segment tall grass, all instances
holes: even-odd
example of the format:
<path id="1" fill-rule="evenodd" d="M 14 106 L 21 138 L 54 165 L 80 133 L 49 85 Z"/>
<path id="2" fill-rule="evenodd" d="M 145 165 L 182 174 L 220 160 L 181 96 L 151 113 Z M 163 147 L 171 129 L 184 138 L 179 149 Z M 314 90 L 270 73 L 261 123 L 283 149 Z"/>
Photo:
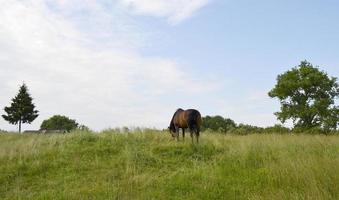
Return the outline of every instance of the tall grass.
<path id="1" fill-rule="evenodd" d="M 125 134 L 118 134 L 111 132 L 96 134 L 78 132 L 66 135 L 26 135 L 0 134 L 0 198 L 5 199 L 339 199 L 339 136 L 283 135 L 252 135 L 244 136 L 209 134 L 203 134 L 199 144 L 192 145 L 189 137 L 186 141 L 174 142 L 169 135 L 160 132 Z"/>

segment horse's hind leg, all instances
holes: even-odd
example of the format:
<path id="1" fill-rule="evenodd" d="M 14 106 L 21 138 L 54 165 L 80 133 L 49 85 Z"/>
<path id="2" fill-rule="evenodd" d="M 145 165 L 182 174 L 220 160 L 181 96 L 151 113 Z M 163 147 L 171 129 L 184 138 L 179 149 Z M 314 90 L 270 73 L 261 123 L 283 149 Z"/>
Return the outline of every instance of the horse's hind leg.
<path id="1" fill-rule="evenodd" d="M 192 128 L 189 128 L 190 132 L 190 134 L 192 142 L 193 144 L 194 131 Z"/>
<path id="2" fill-rule="evenodd" d="M 196 137 L 197 143 L 199 143 L 200 129 L 198 127 L 196 130 Z"/>

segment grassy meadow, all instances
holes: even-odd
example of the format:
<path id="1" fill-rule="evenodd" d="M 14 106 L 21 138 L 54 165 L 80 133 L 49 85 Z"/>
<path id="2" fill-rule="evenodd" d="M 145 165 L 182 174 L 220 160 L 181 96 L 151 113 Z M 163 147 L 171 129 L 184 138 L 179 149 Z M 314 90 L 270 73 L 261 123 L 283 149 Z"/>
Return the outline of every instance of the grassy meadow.
<path id="1" fill-rule="evenodd" d="M 99 134 L 77 132 L 63 135 L 36 135 L 0 134 L 0 199 L 271 199 L 339 199 L 339 136 L 311 135 L 298 135 L 258 134 L 244 136 L 203 133 L 199 145 L 192 145 L 189 137 L 184 141 L 176 142 L 171 139 L 168 133 L 154 132 L 122 134 L 107 131 Z"/>

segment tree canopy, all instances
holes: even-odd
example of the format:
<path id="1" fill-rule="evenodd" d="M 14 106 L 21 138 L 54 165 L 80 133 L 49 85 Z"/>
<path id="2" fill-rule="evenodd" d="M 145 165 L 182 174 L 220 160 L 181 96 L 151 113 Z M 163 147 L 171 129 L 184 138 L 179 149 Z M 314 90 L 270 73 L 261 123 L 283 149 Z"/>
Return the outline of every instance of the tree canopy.
<path id="1" fill-rule="evenodd" d="M 214 131 L 223 132 L 225 133 L 232 129 L 233 129 L 236 127 L 236 123 L 231 119 L 227 118 L 222 118 L 224 117 L 218 115 L 216 116 L 209 116 L 203 117 L 203 125 L 202 129 L 204 130 L 209 129 Z"/>
<path id="2" fill-rule="evenodd" d="M 21 124 L 24 123 L 30 123 L 35 120 L 38 116 L 38 110 L 35 110 L 35 106 L 32 102 L 32 98 L 28 92 L 28 88 L 24 83 L 20 88 L 18 94 L 13 98 L 10 106 L 9 107 L 5 107 L 4 110 L 7 114 L 8 115 L 2 115 L 3 118 L 7 121 L 12 124 L 19 124 L 19 132 L 21 132 Z"/>
<path id="3" fill-rule="evenodd" d="M 68 132 L 74 129 L 78 128 L 78 124 L 76 121 L 65 116 L 57 115 L 55 115 L 50 118 L 46 120 L 43 121 L 40 127 L 41 130 L 65 130 Z"/>
<path id="4" fill-rule="evenodd" d="M 280 121 L 284 124 L 288 119 L 292 119 L 294 124 L 295 128 L 306 129 L 315 128 L 336 129 L 338 125 L 339 113 L 339 107 L 335 105 L 335 100 L 339 94 L 339 87 L 337 82 L 337 78 L 328 76 L 324 71 L 320 71 L 318 67 L 315 67 L 310 63 L 304 60 L 300 65 L 282 74 L 277 76 L 277 83 L 273 89 L 267 94 L 273 98 L 278 98 L 281 104 L 281 108 L 280 112 L 276 112 L 275 114 Z"/>

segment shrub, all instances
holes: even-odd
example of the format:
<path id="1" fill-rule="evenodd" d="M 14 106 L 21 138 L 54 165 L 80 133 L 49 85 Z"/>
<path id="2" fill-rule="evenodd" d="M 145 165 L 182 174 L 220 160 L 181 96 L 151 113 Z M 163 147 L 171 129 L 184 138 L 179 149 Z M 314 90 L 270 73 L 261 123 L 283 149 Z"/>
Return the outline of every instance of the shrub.
<path id="1" fill-rule="evenodd" d="M 291 131 L 292 130 L 288 128 L 278 124 L 274 125 L 275 126 L 265 128 L 264 132 L 267 133 L 281 133 L 279 134 L 286 133 L 290 133 Z"/>
<path id="2" fill-rule="evenodd" d="M 48 119 L 43 121 L 41 125 L 41 130 L 65 130 L 68 132 L 70 131 L 78 128 L 78 124 L 76 121 L 65 116 L 58 115 L 54 115 L 54 116 Z"/>

